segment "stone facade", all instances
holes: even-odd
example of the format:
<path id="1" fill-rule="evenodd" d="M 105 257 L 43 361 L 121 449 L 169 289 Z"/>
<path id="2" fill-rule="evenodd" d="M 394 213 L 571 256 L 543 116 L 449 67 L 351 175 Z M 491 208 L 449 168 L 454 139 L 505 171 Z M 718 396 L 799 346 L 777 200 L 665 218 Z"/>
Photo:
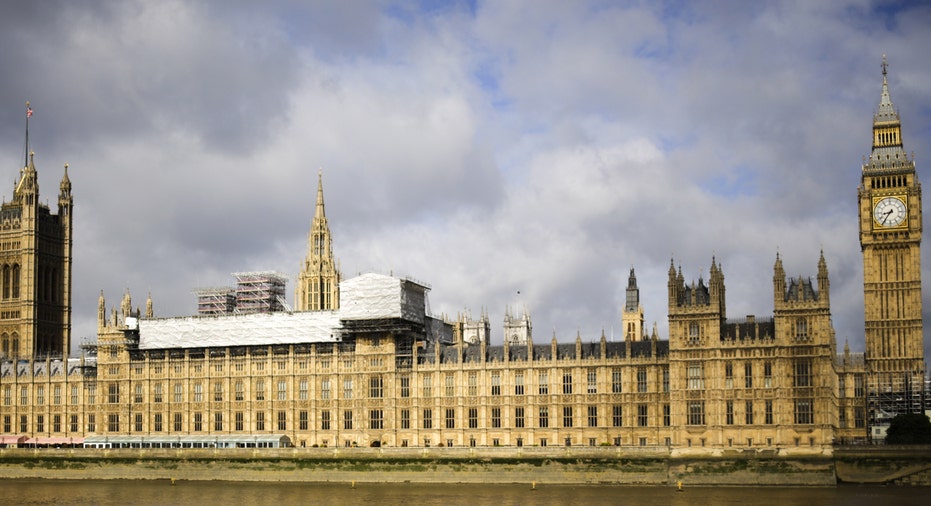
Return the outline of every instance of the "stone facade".
<path id="1" fill-rule="evenodd" d="M 46 205 L 40 203 L 37 171 L 34 162 L 34 155 L 30 154 L 28 164 L 21 169 L 11 202 L 4 202 L 0 208 L 0 357 L 7 359 L 31 359 L 37 357 L 66 355 L 71 346 L 71 296 L 72 220 L 73 200 L 66 166 L 60 185 L 57 215 L 52 213 Z"/>
<path id="2" fill-rule="evenodd" d="M 903 287 L 900 299 L 908 301 L 906 328 L 916 325 L 912 312 L 920 295 L 916 236 L 921 234 L 919 198 L 912 166 L 894 182 L 905 184 L 909 213 L 902 230 L 861 232 L 866 270 L 867 354 L 838 353 L 831 320 L 829 269 L 822 253 L 813 277 L 787 277 L 778 253 L 773 268 L 772 316 L 728 318 L 723 267 L 713 257 L 706 279 L 689 280 L 672 260 L 668 272 L 668 338 L 645 332 L 635 274 L 632 268 L 621 314 L 625 340 L 616 342 L 603 336 L 577 336 L 574 342 L 534 341 L 529 312 L 506 310 L 503 345 L 490 345 L 490 325 L 484 309 L 477 320 L 466 314 L 444 322 L 430 318 L 426 301 L 427 286 L 405 279 L 386 284 L 412 290 L 397 315 L 370 314 L 359 277 L 341 282 L 323 206 L 322 176 L 318 184 L 317 204 L 296 293 L 297 314 L 318 313 L 335 322 L 316 337 L 261 342 L 199 345 L 189 337 L 172 345 L 146 346 L 146 320 L 155 320 L 150 299 L 145 315 L 134 313 L 128 292 L 108 318 L 103 293 L 99 303 L 97 353 L 77 359 L 32 356 L 30 360 L 0 363 L 0 433 L 54 441 L 96 435 L 205 435 L 282 434 L 299 446 L 477 447 L 594 446 L 661 447 L 696 455 L 734 450 L 808 454 L 829 452 L 835 443 L 866 440 L 869 374 L 893 363 L 870 331 L 877 291 Z M 894 360 L 912 370 L 921 362 L 921 334 L 904 333 Z M 864 167 L 861 201 L 869 228 L 875 200 L 889 197 L 877 189 L 881 176 Z M 899 283 L 873 279 L 875 269 L 906 273 Z M 901 252 L 901 270 L 890 270 L 887 251 Z M 70 182 L 60 201 L 70 205 Z"/>

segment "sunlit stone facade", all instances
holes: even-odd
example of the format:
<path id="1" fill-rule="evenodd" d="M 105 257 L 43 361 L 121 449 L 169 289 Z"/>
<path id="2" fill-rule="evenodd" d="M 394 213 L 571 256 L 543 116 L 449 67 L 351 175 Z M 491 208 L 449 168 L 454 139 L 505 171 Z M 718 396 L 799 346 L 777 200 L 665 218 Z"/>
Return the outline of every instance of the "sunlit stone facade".
<path id="1" fill-rule="evenodd" d="M 867 394 L 871 355 L 838 352 L 831 320 L 828 266 L 823 255 L 812 263 L 814 277 L 787 276 L 777 253 L 772 278 L 773 305 L 768 316 L 751 315 L 733 319 L 726 312 L 724 269 L 712 258 L 707 278 L 690 278 L 672 261 L 668 273 L 668 337 L 645 331 L 635 272 L 631 269 L 623 308 L 617 308 L 625 334 L 619 342 L 602 335 L 580 335 L 570 342 L 534 337 L 529 312 L 507 309 L 501 345 L 491 345 L 488 314 L 436 318 L 428 313 L 428 288 L 424 283 L 373 274 L 342 280 L 332 250 L 321 185 L 296 294 L 296 312 L 266 315 L 155 318 L 151 299 L 143 315 L 134 310 L 128 292 L 109 315 L 103 293 L 99 302 L 96 353 L 68 359 L 35 356 L 23 361 L 5 361 L 0 368 L 0 432 L 6 442 L 25 435 L 36 444 L 56 444 L 93 435 L 287 435 L 296 446 L 545 446 L 583 445 L 662 446 L 678 452 L 712 453 L 733 450 L 777 450 L 783 453 L 823 453 L 837 443 L 867 439 Z"/>

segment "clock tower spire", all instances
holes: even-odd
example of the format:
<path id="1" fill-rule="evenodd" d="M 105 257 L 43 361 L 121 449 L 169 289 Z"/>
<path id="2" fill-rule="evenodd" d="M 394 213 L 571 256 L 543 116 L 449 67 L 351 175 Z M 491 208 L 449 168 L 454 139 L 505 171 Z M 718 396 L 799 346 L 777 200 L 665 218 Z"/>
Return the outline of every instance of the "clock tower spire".
<path id="1" fill-rule="evenodd" d="M 888 65 L 883 55 L 882 70 L 883 80 L 880 102 L 873 121 L 872 152 L 862 167 L 859 195 L 859 234 L 864 266 L 864 300 L 865 336 L 871 437 L 883 437 L 884 432 L 873 428 L 886 426 L 894 414 L 920 411 L 924 372 L 920 250 L 922 230 L 921 187 L 916 175 L 914 158 L 909 158 L 903 147 L 900 120 L 890 98 L 887 73 Z"/>

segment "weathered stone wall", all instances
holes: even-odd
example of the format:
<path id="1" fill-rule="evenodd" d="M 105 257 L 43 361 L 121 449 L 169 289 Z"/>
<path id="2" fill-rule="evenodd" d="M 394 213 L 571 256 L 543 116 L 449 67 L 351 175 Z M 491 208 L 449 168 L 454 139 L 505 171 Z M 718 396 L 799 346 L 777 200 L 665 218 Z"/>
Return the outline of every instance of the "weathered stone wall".
<path id="1" fill-rule="evenodd" d="M 486 448 L 370 449 L 124 449 L 104 450 L 82 449 L 0 449 L 0 478 L 89 479 L 147 479 L 330 482 L 495 483 L 669 485 L 786 486 L 833 486 L 836 482 L 859 483 L 894 483 L 906 485 L 931 485 L 931 452 L 929 448 L 840 450 L 833 455 L 784 455 L 754 452 L 730 452 L 725 455 L 672 455 L 664 449 L 566 448 L 535 448 L 526 449 Z"/>
<path id="2" fill-rule="evenodd" d="M 834 452 L 836 472 L 838 482 L 874 484 L 887 483 L 931 485 L 931 446 L 884 446 L 848 448 L 838 449 Z"/>

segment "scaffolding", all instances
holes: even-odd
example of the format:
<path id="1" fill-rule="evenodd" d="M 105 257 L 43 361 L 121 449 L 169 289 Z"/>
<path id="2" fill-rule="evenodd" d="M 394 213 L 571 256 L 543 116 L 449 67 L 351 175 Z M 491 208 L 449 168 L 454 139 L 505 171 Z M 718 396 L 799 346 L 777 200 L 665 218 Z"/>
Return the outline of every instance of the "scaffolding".
<path id="1" fill-rule="evenodd" d="M 900 371 L 898 372 L 874 372 L 870 374 L 870 384 L 867 401 L 869 416 L 870 438 L 875 442 L 880 442 L 885 439 L 885 430 L 896 415 L 911 413 L 924 413 L 926 401 L 925 395 L 926 391 L 924 375 L 920 371 L 912 372 Z"/>
<path id="2" fill-rule="evenodd" d="M 236 307 L 236 291 L 229 287 L 212 287 L 196 289 L 193 293 L 197 296 L 197 313 L 200 315 L 220 315 L 233 313 Z"/>
<path id="3" fill-rule="evenodd" d="M 285 290 L 287 279 L 285 275 L 270 271 L 259 271 L 255 272 L 248 272 L 232 273 L 238 282 L 235 290 L 236 304 L 236 312 L 242 314 L 267 313 L 282 311 L 286 310 L 285 305 L 281 303 L 285 300 Z"/>

